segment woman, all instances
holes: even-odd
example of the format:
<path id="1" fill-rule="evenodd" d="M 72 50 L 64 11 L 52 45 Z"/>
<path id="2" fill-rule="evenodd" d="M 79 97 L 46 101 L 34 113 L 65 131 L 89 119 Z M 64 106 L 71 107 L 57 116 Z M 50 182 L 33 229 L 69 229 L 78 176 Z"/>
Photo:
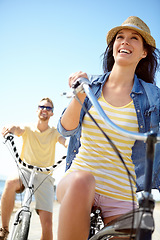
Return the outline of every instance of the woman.
<path id="1" fill-rule="evenodd" d="M 63 114 L 59 122 L 58 129 L 62 135 L 71 137 L 67 156 L 67 168 L 69 168 L 57 187 L 57 194 L 58 200 L 61 204 L 59 217 L 58 240 L 84 240 L 88 237 L 90 222 L 90 213 L 93 205 L 101 207 L 104 223 L 107 224 L 114 219 L 130 210 L 137 206 L 136 195 L 136 186 L 132 180 L 134 200 L 131 195 L 131 188 L 125 168 L 105 138 L 85 113 L 77 100 L 73 98 L 71 102 Z M 91 76 L 89 79 L 91 83 L 91 87 L 102 107 L 113 122 L 122 127 L 131 131 L 136 131 L 145 132 L 151 130 L 158 131 L 159 121 L 160 90 L 153 83 L 156 70 L 158 66 L 158 56 L 159 52 L 156 49 L 155 41 L 151 35 L 148 27 L 139 17 L 129 17 L 121 26 L 111 29 L 107 35 L 107 42 L 108 46 L 104 56 L 103 66 L 104 68 L 104 75 L 95 78 Z M 107 134 L 113 141 L 118 148 L 124 160 L 126 165 L 134 177 L 137 178 L 139 190 L 143 189 L 145 144 L 141 142 L 131 140 L 116 133 L 105 126 L 97 114 L 95 110 L 84 93 L 78 93 L 78 97 Z M 69 79 L 69 87 L 80 77 L 88 78 L 87 74 L 83 72 L 78 72 L 71 75 Z M 155 183 L 157 189 L 160 184 L 160 173 Z M 156 160 L 157 170 L 160 164 Z"/>

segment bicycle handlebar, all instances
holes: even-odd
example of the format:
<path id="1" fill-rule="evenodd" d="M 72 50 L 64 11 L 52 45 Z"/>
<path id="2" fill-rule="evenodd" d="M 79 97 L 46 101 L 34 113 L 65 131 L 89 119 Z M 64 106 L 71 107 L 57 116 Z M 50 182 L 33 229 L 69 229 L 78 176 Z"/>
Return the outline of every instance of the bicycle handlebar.
<path id="1" fill-rule="evenodd" d="M 3 137 L 5 138 L 5 142 L 4 143 L 10 142 L 10 149 L 11 147 L 13 152 L 11 153 L 17 163 L 19 163 L 24 167 L 31 170 L 35 169 L 36 171 L 43 172 L 51 172 L 67 157 L 65 156 L 64 156 L 60 159 L 62 160 L 57 161 L 54 165 L 47 167 L 41 167 L 35 166 L 28 164 L 22 160 L 21 159 L 19 156 L 17 149 L 15 145 L 14 139 L 14 135 L 12 133 L 8 133 Z"/>
<path id="2" fill-rule="evenodd" d="M 152 135 L 153 135 L 156 137 L 156 141 L 159 142 L 160 142 L 160 133 L 155 133 L 152 131 L 144 133 L 134 132 L 129 131 L 122 128 L 117 125 L 111 121 L 102 108 L 99 103 L 97 99 L 93 93 L 91 88 L 89 80 L 85 78 L 78 78 L 76 82 L 72 85 L 73 93 L 76 94 L 79 92 L 85 92 L 87 96 L 91 102 L 102 119 L 106 124 L 108 126 L 115 131 L 120 134 L 132 139 L 136 140 L 147 141 L 148 137 Z"/>

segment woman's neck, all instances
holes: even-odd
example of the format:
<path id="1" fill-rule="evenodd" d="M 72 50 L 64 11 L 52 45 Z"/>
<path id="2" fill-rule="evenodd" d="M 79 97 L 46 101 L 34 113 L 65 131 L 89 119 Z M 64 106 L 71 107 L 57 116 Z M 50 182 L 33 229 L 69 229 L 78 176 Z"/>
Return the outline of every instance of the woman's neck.
<path id="1" fill-rule="evenodd" d="M 103 95 L 106 101 L 113 106 L 117 107 L 121 107 L 126 105 L 126 104 L 130 103 L 132 99 L 131 100 L 130 94 L 132 90 L 134 79 L 134 71 L 128 71 L 128 68 L 125 69 L 124 67 L 114 66 L 108 79 L 104 85 L 103 88 Z"/>
<path id="2" fill-rule="evenodd" d="M 128 86 L 133 86 L 134 75 L 135 73 L 135 69 L 131 69 L 127 67 L 125 67 L 114 65 L 112 69 L 111 73 L 108 80 L 109 80 L 110 83 L 113 84 L 119 85 L 119 87 Z"/>

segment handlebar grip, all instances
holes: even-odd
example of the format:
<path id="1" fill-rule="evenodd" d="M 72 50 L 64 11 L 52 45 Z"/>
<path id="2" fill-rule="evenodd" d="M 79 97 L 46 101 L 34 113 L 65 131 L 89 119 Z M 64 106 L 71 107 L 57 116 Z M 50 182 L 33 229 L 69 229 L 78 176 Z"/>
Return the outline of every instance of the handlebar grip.
<path id="1" fill-rule="evenodd" d="M 78 78 L 72 85 L 72 88 L 75 89 L 79 86 L 80 86 L 80 83 Z"/>
<path id="2" fill-rule="evenodd" d="M 89 85 L 90 85 L 90 83 L 88 79 L 86 78 L 81 77 L 79 78 L 72 84 L 72 88 L 75 89 L 81 85 L 81 84 L 85 83 Z"/>

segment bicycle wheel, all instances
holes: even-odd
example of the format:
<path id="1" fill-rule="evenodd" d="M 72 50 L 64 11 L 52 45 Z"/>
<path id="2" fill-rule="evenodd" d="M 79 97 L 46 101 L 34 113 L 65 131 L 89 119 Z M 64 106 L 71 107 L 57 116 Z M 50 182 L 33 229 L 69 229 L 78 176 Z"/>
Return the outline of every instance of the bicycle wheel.
<path id="1" fill-rule="evenodd" d="M 27 240 L 28 238 L 30 224 L 31 212 L 27 211 L 27 212 L 22 210 L 19 215 L 18 222 L 17 220 L 17 225 L 14 226 L 14 228 L 15 228 L 12 236 L 10 236 L 10 239 L 13 240 Z"/>

